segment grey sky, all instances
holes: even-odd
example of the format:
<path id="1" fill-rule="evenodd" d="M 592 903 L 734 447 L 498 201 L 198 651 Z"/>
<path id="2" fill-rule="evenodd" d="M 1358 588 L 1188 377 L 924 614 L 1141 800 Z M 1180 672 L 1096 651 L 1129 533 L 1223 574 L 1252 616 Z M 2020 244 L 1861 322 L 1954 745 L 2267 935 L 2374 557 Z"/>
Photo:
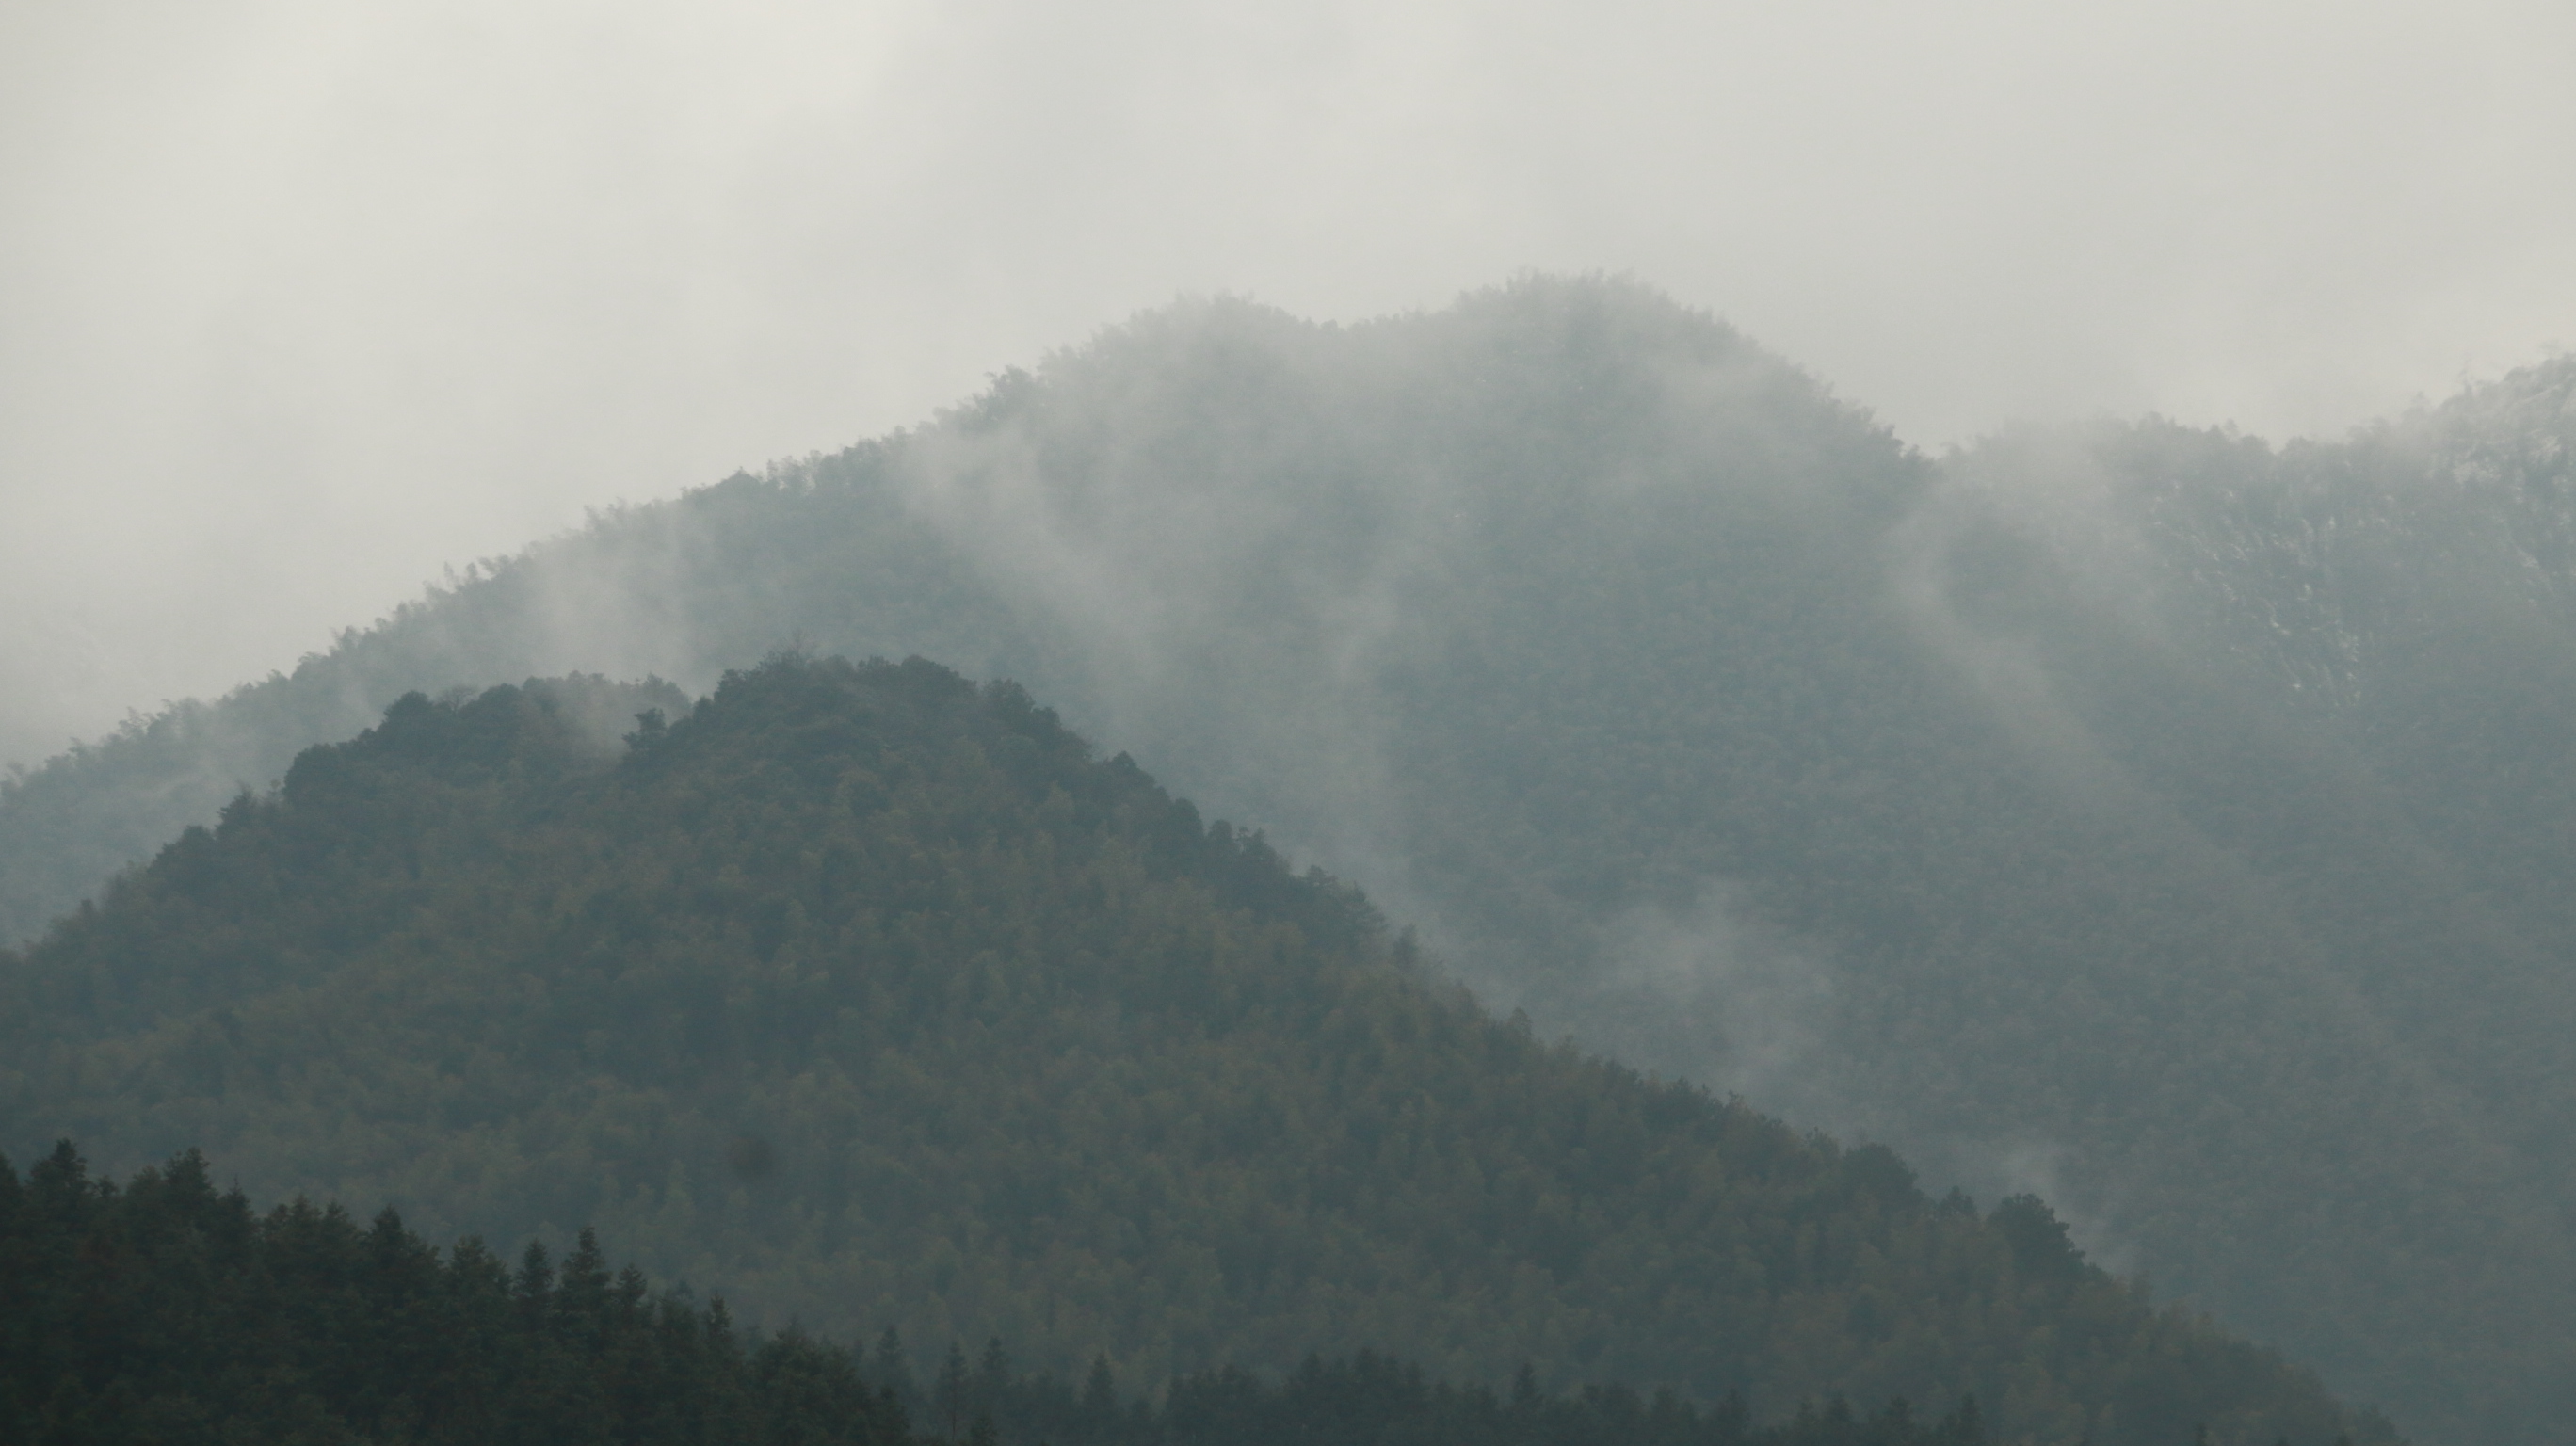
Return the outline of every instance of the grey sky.
<path id="1" fill-rule="evenodd" d="M 1624 270 L 1727 317 L 1931 447 L 2010 420 L 2150 410 L 2272 433 L 2331 430 L 2576 342 L 2576 8 L 2556 0 L 1700 4 L 681 3 L 677 0 L 446 0 L 435 7 L 290 0 L 0 0 L 0 757 L 31 761 L 136 709 L 283 668 L 457 564 L 577 523 L 586 504 L 643 498 L 913 421 L 1007 367 L 1185 291 L 1234 291 L 1323 318 L 1432 306 L 1523 268 Z"/>

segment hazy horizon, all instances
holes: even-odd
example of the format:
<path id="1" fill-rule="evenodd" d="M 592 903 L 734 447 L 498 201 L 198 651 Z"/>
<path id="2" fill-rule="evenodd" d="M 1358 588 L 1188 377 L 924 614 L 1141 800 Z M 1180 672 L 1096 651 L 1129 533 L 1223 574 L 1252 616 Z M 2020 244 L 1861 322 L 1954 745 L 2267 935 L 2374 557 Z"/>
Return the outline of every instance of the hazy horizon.
<path id="1" fill-rule="evenodd" d="M 401 16 L 269 0 L 220 13 L 156 2 L 0 13 L 0 539 L 0 759 L 32 763 L 137 711 L 286 668 L 455 567 L 580 523 L 584 507 L 644 499 L 914 422 L 1010 368 L 1183 293 L 1229 292 L 1330 321 L 1432 307 L 1526 269 L 1624 272 L 1723 317 L 1931 449 L 2010 423 L 2152 412 L 2274 436 L 2327 434 L 2544 357 L 2576 336 L 2576 101 L 2554 77 L 2576 46 L 2576 14 L 2537 4 L 2096 8 L 1996 2 L 1939 14 L 1883 3 L 1678 14 L 1654 7 L 1318 5 L 1244 12 L 1137 3 L 1070 14 L 1024 4 L 740 7 L 475 4 Z"/>

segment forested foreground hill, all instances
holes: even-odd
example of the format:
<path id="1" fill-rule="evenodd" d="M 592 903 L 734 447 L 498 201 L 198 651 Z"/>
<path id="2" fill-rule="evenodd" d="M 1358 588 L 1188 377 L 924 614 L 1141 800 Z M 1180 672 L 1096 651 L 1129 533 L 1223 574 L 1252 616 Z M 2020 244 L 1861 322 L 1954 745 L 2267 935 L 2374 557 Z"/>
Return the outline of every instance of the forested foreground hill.
<path id="1" fill-rule="evenodd" d="M 1806 1403 L 1789 1420 L 1757 1426 L 1737 1395 L 1706 1409 L 1675 1395 L 1610 1385 L 1551 1395 L 1524 1369 L 1508 1392 L 1427 1380 L 1420 1368 L 1366 1349 L 1328 1361 L 1315 1354 L 1286 1376 L 1225 1366 L 1188 1373 L 1151 1396 L 1125 1396 L 1105 1358 L 1096 1358 L 1078 1390 L 1059 1373 L 1018 1371 L 997 1338 L 970 1365 L 956 1344 L 926 1385 L 896 1332 L 865 1354 L 798 1331 L 741 1333 L 723 1303 L 654 1288 L 633 1266 L 612 1274 L 593 1231 L 559 1261 L 533 1241 L 512 1267 L 472 1237 L 445 1253 L 428 1246 L 388 1208 L 362 1231 L 343 1209 L 297 1200 L 257 1216 L 239 1190 L 217 1194 L 205 1158 L 192 1151 L 119 1187 L 94 1179 L 67 1140 L 24 1181 L 0 1159 L 0 1259 L 11 1267 L 10 1312 L 0 1324 L 0 1443 L 14 1446 L 146 1446 L 192 1440 L 314 1446 L 383 1442 L 488 1446 L 907 1446 L 915 1442 L 1080 1446 L 1986 1446 L 1982 1414 L 1971 1399 L 1934 1418 L 1898 1399 L 1864 1413 L 1837 1399 Z"/>
<path id="2" fill-rule="evenodd" d="M 466 703 L 406 698 L 360 740 L 304 753 L 273 798 L 240 800 L 21 956 L 0 956 L 0 1110 L 22 1159 L 61 1133 L 112 1164 L 201 1145 L 259 1195 L 390 1199 L 430 1234 L 510 1239 L 594 1222 L 657 1275 L 721 1287 L 752 1318 L 842 1333 L 894 1325 L 914 1341 L 999 1337 L 1058 1373 L 1100 1358 L 1138 1387 L 1225 1363 L 1280 1371 L 1316 1349 L 1393 1348 L 1453 1380 L 1664 1384 L 1707 1403 L 1739 1390 L 1765 1419 L 1812 1399 L 1979 1401 L 2003 1440 L 2135 1442 L 2389 1439 L 2385 1426 L 2340 1411 L 2310 1376 L 2086 1264 L 2039 1201 L 1930 1200 L 1889 1150 L 1851 1149 L 1534 1037 L 1432 980 L 1359 894 L 1172 800 L 1122 755 L 1106 763 L 1013 685 L 976 686 L 927 662 L 854 666 L 784 657 L 740 675 L 678 720 L 647 713 L 622 758 L 599 763 L 549 689 L 498 688 Z"/>
<path id="3" fill-rule="evenodd" d="M 1223 301 L 1142 316 L 917 429 L 596 519 L 217 704 L 184 706 L 0 787 L 0 936 L 25 935 L 313 742 L 352 736 L 399 695 L 570 671 L 671 677 L 692 691 L 775 646 L 945 659 L 977 677 L 1014 677 L 1217 813 L 1256 824 L 1412 919 L 1486 997 L 1628 1061 L 1737 1091 L 1799 1122 L 1896 1142 L 1932 1178 L 1986 1195 L 2044 1192 L 2090 1245 L 2308 1362 L 2437 1443 L 2551 1439 L 2576 1412 L 2576 1134 L 2576 732 L 2576 358 L 2533 369 L 2337 442 L 2285 445 L 2155 423 L 2007 436 L 1934 463 L 1723 325 L 1634 285 L 1535 278 L 1426 314 L 1337 328 Z"/>

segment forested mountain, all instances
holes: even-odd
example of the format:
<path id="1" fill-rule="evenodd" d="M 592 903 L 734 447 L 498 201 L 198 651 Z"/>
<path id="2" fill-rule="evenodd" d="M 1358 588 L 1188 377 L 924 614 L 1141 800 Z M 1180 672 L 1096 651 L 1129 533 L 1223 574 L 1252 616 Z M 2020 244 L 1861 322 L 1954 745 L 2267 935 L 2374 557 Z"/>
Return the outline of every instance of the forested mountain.
<path id="1" fill-rule="evenodd" d="M 2394 1439 L 2333 1405 L 2311 1376 L 2087 1264 L 2039 1200 L 1932 1200 L 1885 1147 L 1846 1150 L 1685 1084 L 1656 1081 L 1490 1017 L 1428 971 L 1359 893 L 1170 798 L 1123 755 L 1105 762 L 1014 684 L 975 685 L 930 663 L 851 665 L 782 657 L 725 683 L 681 719 L 645 713 L 621 758 L 602 763 L 557 689 L 501 687 L 464 702 L 404 698 L 359 740 L 302 754 L 274 797 L 241 799 L 19 957 L 0 958 L 0 1116 L 15 1134 L 73 1133 L 109 1162 L 200 1142 L 256 1193 L 390 1199 L 426 1230 L 507 1239 L 595 1222 L 659 1276 L 722 1284 L 745 1316 L 842 1334 L 892 1325 L 914 1340 L 1001 1338 L 1058 1374 L 1097 1358 L 1138 1387 L 1225 1364 L 1280 1371 L 1320 1347 L 1397 1346 L 1440 1376 L 1498 1383 L 1526 1364 L 1538 1389 L 1609 1378 L 1783 1417 L 1802 1399 L 1981 1401 L 2003 1440 L 2134 1442 Z M 490 1311 L 493 1262 L 477 1254 L 464 1269 Z M 375 1247 L 426 1269 L 401 1226 Z"/>
<path id="2" fill-rule="evenodd" d="M 1233 302 L 1193 303 L 1137 319 L 917 429 L 633 509 L 485 568 L 282 677 L 139 724 L 0 788 L 0 926 L 28 935 L 107 875 L 405 693 L 572 671 L 671 678 L 690 691 L 775 646 L 943 659 L 978 677 L 1015 677 L 1188 794 L 1369 888 L 1491 999 L 1626 1060 L 1735 1090 L 1800 1122 L 1898 1143 L 1931 1177 L 1982 1193 L 2043 1192 L 2095 1250 L 2296 1354 L 2433 1442 L 2547 1439 L 2576 1411 L 2576 1140 L 2564 1131 L 2576 1010 L 2576 758 L 2572 358 L 2335 442 L 2283 446 L 2156 422 L 2005 436 L 1935 463 L 1722 325 L 1623 283 L 1529 280 L 1431 314 L 1332 328 Z"/>

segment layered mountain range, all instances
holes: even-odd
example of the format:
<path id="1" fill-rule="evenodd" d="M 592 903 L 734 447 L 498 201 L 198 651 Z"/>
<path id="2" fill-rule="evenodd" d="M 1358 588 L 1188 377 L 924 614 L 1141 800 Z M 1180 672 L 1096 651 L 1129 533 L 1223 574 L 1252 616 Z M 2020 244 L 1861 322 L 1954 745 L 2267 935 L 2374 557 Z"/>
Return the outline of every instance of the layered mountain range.
<path id="1" fill-rule="evenodd" d="M 399 697 L 574 672 L 644 680 L 667 713 L 773 649 L 938 659 L 974 677 L 1018 679 L 1083 733 L 1418 927 L 1434 970 L 1595 1050 L 1905 1154 L 1938 1187 L 2046 1197 L 2093 1255 L 2292 1353 L 2428 1442 L 2551 1438 L 2576 1407 L 2576 1221 L 2567 1117 L 2576 869 L 2574 360 L 2531 369 L 2339 440 L 2280 444 L 2156 421 L 2010 433 L 1933 460 L 1721 323 L 1627 283 L 1531 279 L 1422 315 L 1326 327 L 1239 302 L 1192 303 L 1138 318 L 914 429 L 634 508 L 475 571 L 283 675 L 140 721 L 0 786 L 0 927 L 26 939 L 244 789 L 267 790 L 305 746 L 354 736 Z M 645 699 L 594 685 L 603 718 Z"/>

